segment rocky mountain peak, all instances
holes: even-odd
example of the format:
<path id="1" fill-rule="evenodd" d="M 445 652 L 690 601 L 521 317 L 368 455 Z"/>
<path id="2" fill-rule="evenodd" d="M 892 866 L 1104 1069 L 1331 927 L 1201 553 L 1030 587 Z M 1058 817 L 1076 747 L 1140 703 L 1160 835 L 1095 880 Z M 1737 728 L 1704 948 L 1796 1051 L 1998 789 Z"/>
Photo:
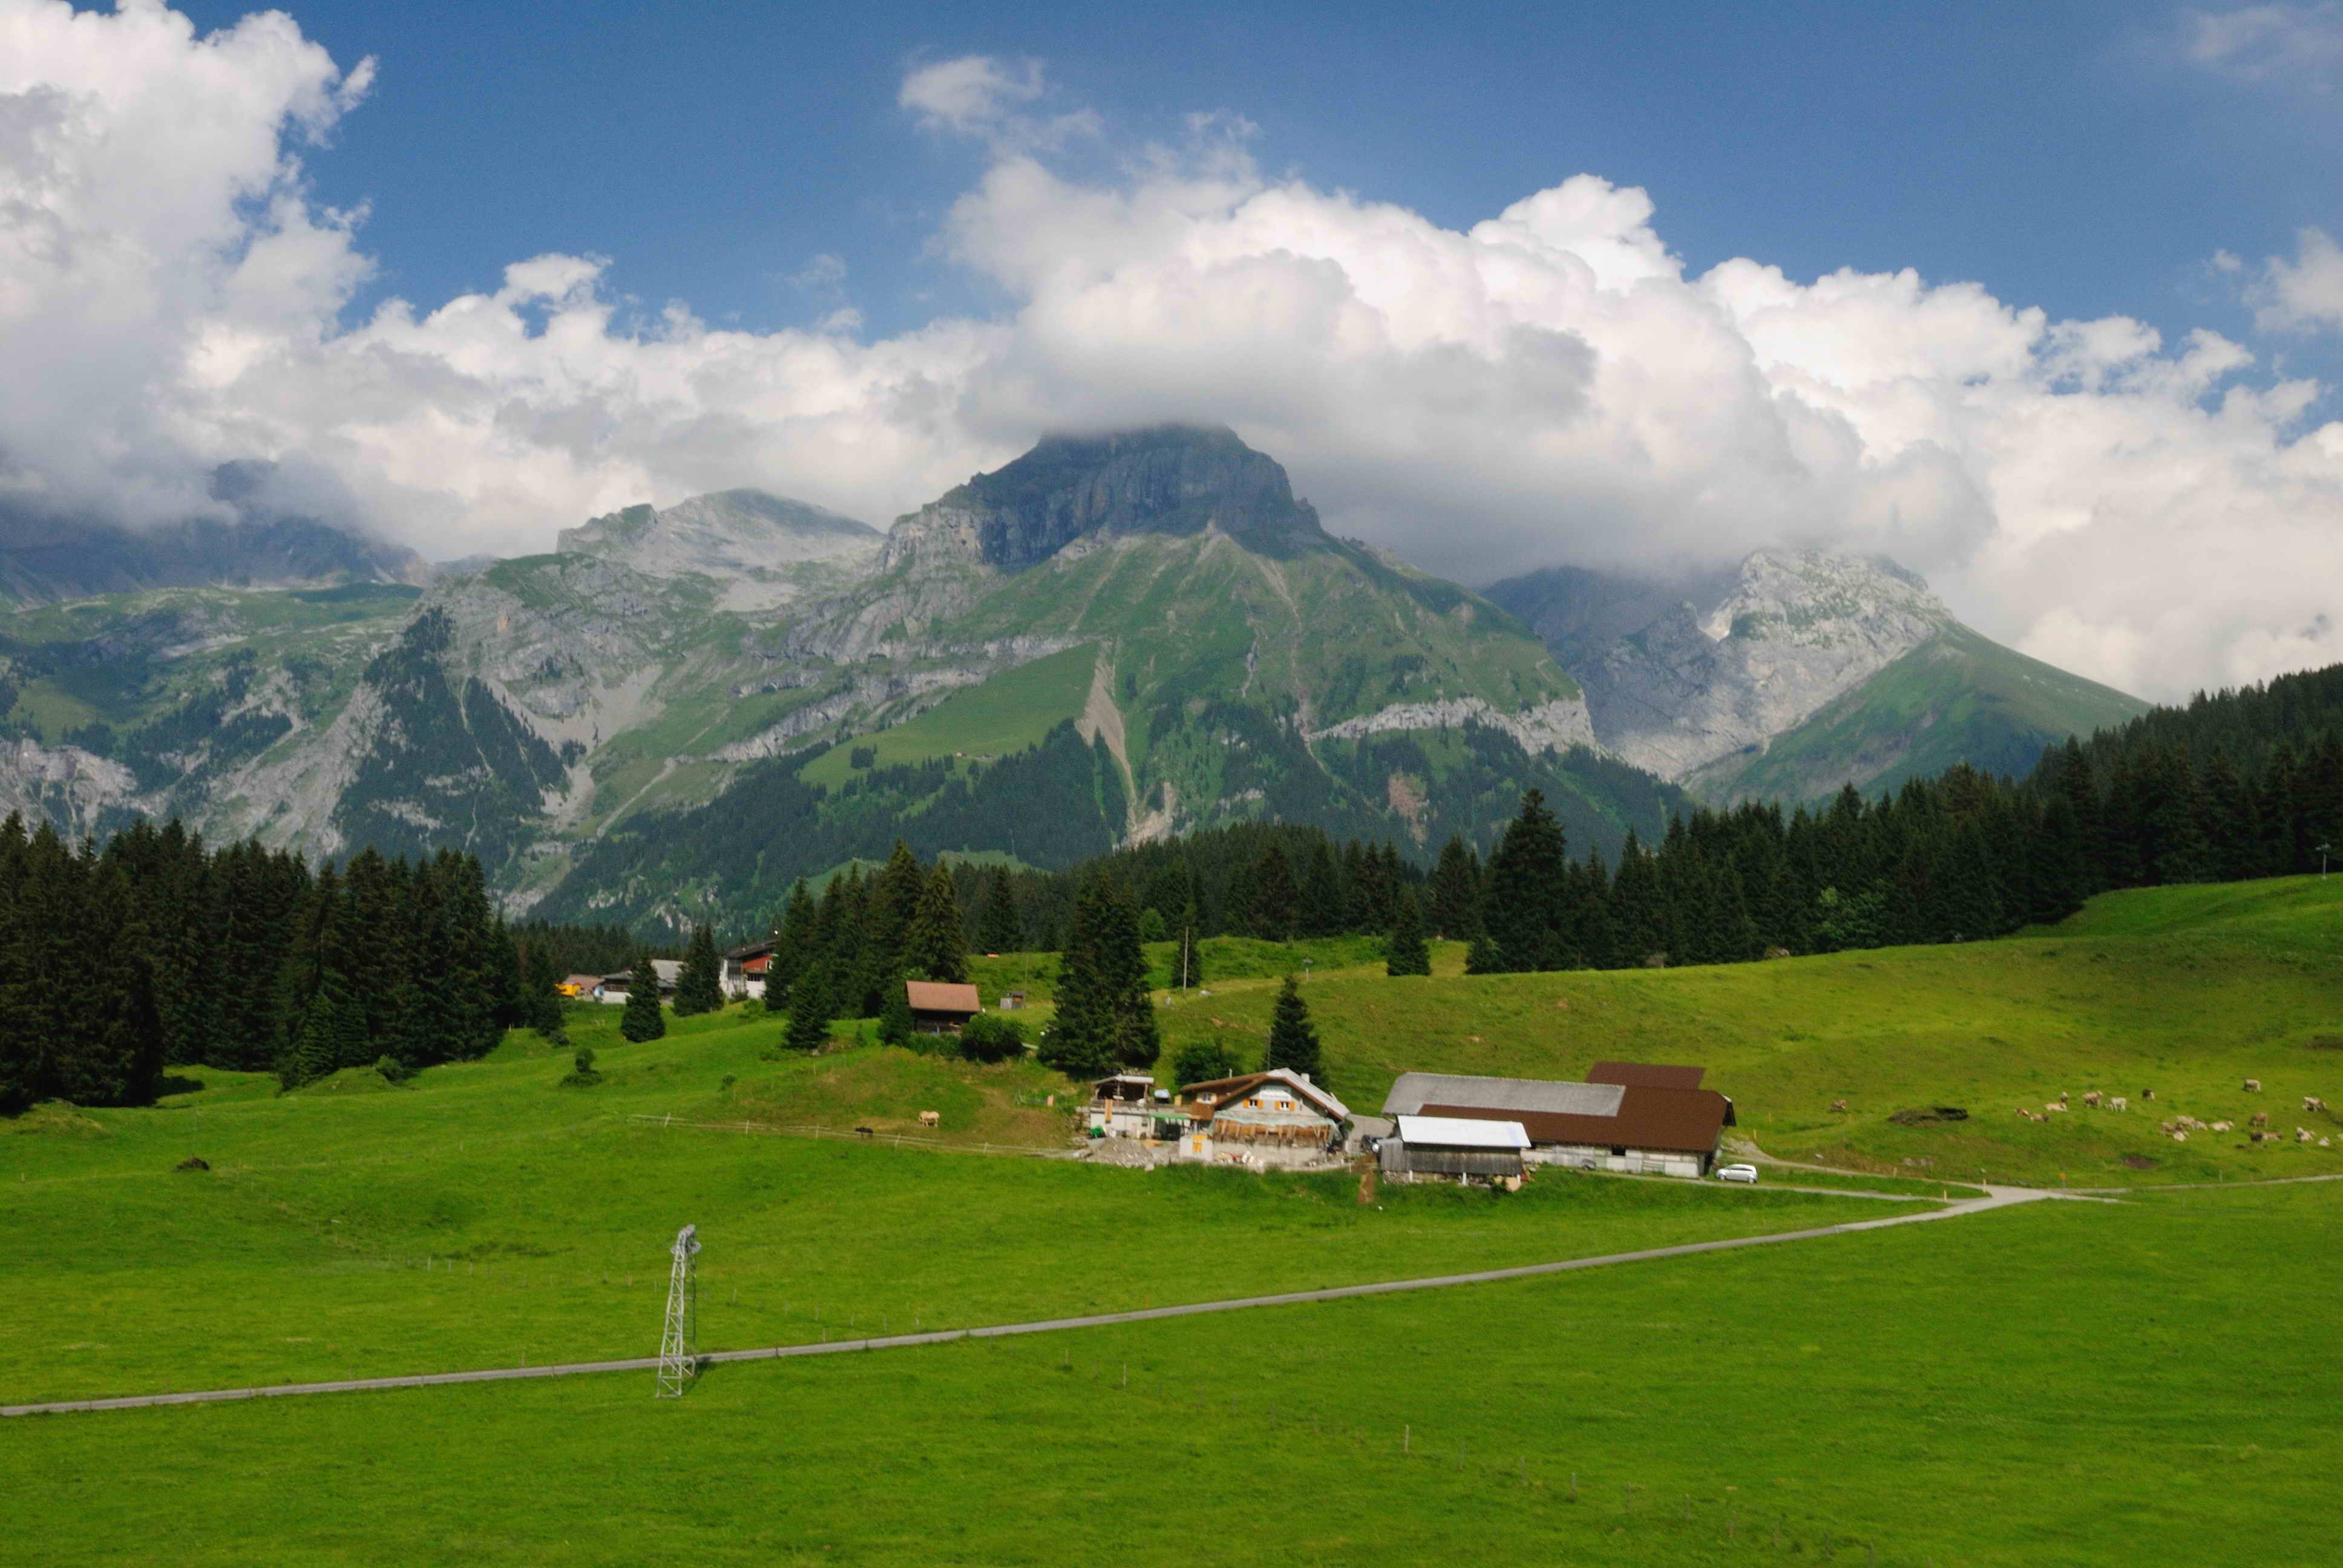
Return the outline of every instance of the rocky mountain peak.
<path id="1" fill-rule="evenodd" d="M 861 565 L 878 553 L 884 537 L 866 524 L 815 506 L 749 487 L 696 496 L 663 509 L 642 504 L 594 518 L 558 535 L 558 553 L 595 555 L 658 578 L 699 574 L 728 585 L 727 605 L 739 609 L 779 602 L 791 596 L 800 568 L 813 564 Z"/>
<path id="2" fill-rule="evenodd" d="M 998 570 L 1015 571 L 1045 560 L 1078 539 L 1152 533 L 1193 534 L 1215 528 L 1263 554 L 1281 555 L 1326 540 L 1313 509 L 1295 499 L 1283 467 L 1223 427 L 1166 425 L 1101 435 L 1054 435 L 999 470 L 979 475 L 898 524 L 887 552 L 889 564 L 914 557 L 970 556 Z"/>
<path id="3" fill-rule="evenodd" d="M 1953 623 L 1955 618 L 1920 576 L 1884 558 L 1852 558 L 1815 550 L 1760 549 L 1745 558 L 1732 584 L 1701 618 L 1702 629 L 1714 642 L 1734 637 L 1823 646 L 1848 637 L 1884 637 L 1907 648 Z"/>

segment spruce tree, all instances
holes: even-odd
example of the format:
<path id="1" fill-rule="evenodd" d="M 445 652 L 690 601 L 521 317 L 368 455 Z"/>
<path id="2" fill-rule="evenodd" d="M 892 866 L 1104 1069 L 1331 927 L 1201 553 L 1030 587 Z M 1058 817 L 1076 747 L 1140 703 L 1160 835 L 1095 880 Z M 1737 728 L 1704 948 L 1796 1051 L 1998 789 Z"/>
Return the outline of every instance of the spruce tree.
<path id="1" fill-rule="evenodd" d="M 906 1048 L 913 1047 L 916 1040 L 916 1020 L 910 1005 L 907 988 L 900 984 L 892 988 L 880 1013 L 877 1036 L 881 1043 Z"/>
<path id="2" fill-rule="evenodd" d="M 524 1010 L 526 1025 L 541 1035 L 549 1036 L 560 1030 L 562 1019 L 561 998 L 558 989 L 560 980 L 551 948 L 541 941 L 530 944 L 524 968 Z"/>
<path id="3" fill-rule="evenodd" d="M 774 948 L 768 964 L 765 1000 L 767 1008 L 778 1010 L 789 996 L 799 976 L 809 967 L 820 961 L 820 926 L 819 907 L 802 879 L 793 885 L 781 922 L 771 934 Z"/>
<path id="4" fill-rule="evenodd" d="M 1094 1077 L 1116 1068 L 1144 1068 L 1156 1061 L 1161 1046 L 1134 907 L 1120 887 L 1101 878 L 1085 890 L 1077 904 L 1061 962 L 1057 1017 L 1038 1054 L 1041 1062 L 1072 1077 Z"/>
<path id="5" fill-rule="evenodd" d="M 927 879 L 905 943 L 906 970 L 937 982 L 965 983 L 968 978 L 966 940 L 961 927 L 957 887 L 950 869 L 940 860 Z"/>
<path id="6" fill-rule="evenodd" d="M 1402 889 L 1398 895 L 1398 917 L 1388 940 L 1386 969 L 1388 976 L 1429 976 L 1431 971 L 1430 956 L 1423 930 L 1416 897 L 1412 890 Z"/>
<path id="7" fill-rule="evenodd" d="M 990 955 L 1024 950 L 1025 941 L 1013 884 L 1006 866 L 995 866 L 989 875 L 984 910 L 980 920 L 978 945 Z"/>
<path id="8" fill-rule="evenodd" d="M 1292 940 L 1297 930 L 1299 896 L 1289 861 L 1282 849 L 1273 841 L 1263 851 L 1254 866 L 1249 925 L 1252 934 L 1263 940 L 1283 942 Z"/>
<path id="9" fill-rule="evenodd" d="M 1313 1078 L 1322 1070 L 1320 1042 L 1294 976 L 1286 975 L 1274 1006 L 1263 1063 L 1263 1070 L 1285 1069 Z"/>
<path id="10" fill-rule="evenodd" d="M 1565 920 L 1567 855 L 1563 828 L 1545 806 L 1542 791 L 1533 789 L 1523 796 L 1519 815 L 1507 828 L 1488 867 L 1483 920 L 1511 970 L 1527 970 L 1552 964 Z"/>
<path id="11" fill-rule="evenodd" d="M 831 1005 L 823 971 L 818 966 L 802 971 L 792 989 L 789 1020 L 784 1034 L 784 1043 L 789 1050 L 806 1055 L 817 1054 L 827 1043 L 831 1021 Z"/>
<path id="12" fill-rule="evenodd" d="M 721 979 L 721 961 L 716 949 L 711 928 L 704 923 L 695 927 L 679 978 L 673 1001 L 673 1010 L 678 1018 L 720 1010 L 724 1001 Z"/>
<path id="13" fill-rule="evenodd" d="M 1468 941 L 1480 931 L 1481 869 L 1477 856 L 1461 836 L 1453 836 L 1441 852 L 1430 886 L 1429 924 L 1433 931 L 1446 940 Z"/>
<path id="14" fill-rule="evenodd" d="M 1505 972 L 1505 960 L 1494 940 L 1484 931 L 1475 935 L 1468 944 L 1465 969 L 1466 975 L 1483 975 Z"/>
<path id="15" fill-rule="evenodd" d="M 639 954 L 632 968 L 620 1021 L 620 1032 L 626 1040 L 639 1043 L 663 1038 L 667 1029 L 659 1000 L 659 977 L 647 950 Z"/>

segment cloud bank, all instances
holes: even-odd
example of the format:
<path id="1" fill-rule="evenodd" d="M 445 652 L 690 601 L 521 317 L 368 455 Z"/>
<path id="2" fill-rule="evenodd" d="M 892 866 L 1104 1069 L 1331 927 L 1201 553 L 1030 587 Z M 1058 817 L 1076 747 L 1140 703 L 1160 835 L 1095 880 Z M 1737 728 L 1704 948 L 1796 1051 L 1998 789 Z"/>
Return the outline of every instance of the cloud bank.
<path id="1" fill-rule="evenodd" d="M 975 58 L 923 65 L 904 80 L 900 106 L 934 134 L 974 139 L 989 164 L 935 236 L 940 252 L 1003 291 L 1004 311 L 864 341 L 848 307 L 814 331 L 716 331 L 679 305 L 645 322 L 610 296 L 598 258 L 544 255 L 507 266 L 500 289 L 425 306 L 395 300 L 347 327 L 338 317 L 370 271 L 356 215 L 322 210 L 304 194 L 302 168 L 368 89 L 370 63 L 344 71 L 277 14 L 206 37 L 149 0 L 82 15 L 57 0 L 0 0 L 0 357 L 31 370 L 0 383 L 0 495 L 152 518 L 200 508 L 203 469 L 229 457 L 278 457 L 332 478 L 357 517 L 436 556 L 547 548 L 554 529 L 619 505 L 752 483 L 883 522 L 1054 429 L 1174 418 L 1224 421 L 1285 463 L 1332 526 L 1471 582 L 1561 561 L 1625 568 L 1728 558 L 1770 543 L 1884 552 L 1928 573 L 1982 629 L 2077 671 L 2157 698 L 2343 658 L 2343 425 L 2315 420 L 2316 385 L 2255 376 L 2252 352 L 2207 331 L 2168 344 L 2133 320 L 2055 321 L 1969 284 L 1846 270 L 1806 282 L 1745 258 L 1693 276 L 1668 249 L 1646 195 L 1582 173 L 1461 231 L 1394 206 L 1261 173 L 1241 118 L 1198 116 L 1180 146 L 1140 147 L 1109 176 L 1072 176 L 1052 156 L 1077 136 L 1097 152 L 1098 117 L 1056 107 L 1040 65 Z M 2332 243 L 2320 234 L 2241 277 L 2273 331 L 2332 330 Z"/>

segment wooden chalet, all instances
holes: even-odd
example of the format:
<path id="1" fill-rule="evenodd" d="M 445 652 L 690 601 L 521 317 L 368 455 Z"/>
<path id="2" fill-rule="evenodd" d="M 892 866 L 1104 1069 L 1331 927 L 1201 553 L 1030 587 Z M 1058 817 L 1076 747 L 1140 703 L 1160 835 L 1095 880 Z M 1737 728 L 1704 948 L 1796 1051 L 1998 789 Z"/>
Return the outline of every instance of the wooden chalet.
<path id="1" fill-rule="evenodd" d="M 982 1010 L 978 988 L 971 984 L 909 980 L 904 982 L 915 1031 L 931 1035 L 958 1035 L 969 1020 Z"/>

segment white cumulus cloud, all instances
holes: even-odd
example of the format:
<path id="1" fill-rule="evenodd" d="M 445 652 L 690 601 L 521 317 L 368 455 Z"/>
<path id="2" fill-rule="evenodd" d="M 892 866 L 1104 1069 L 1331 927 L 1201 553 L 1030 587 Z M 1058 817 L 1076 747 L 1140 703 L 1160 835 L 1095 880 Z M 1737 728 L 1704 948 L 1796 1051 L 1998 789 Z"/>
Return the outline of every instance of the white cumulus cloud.
<path id="1" fill-rule="evenodd" d="M 2171 343 L 2128 318 L 2061 322 L 1974 284 L 1847 270 L 1804 281 L 1755 258 L 1688 272 L 1644 192 L 1581 173 L 1467 227 L 1256 167 L 1241 117 L 1198 116 L 1182 146 L 1143 147 L 1106 176 L 1074 176 L 1052 155 L 1100 122 L 1053 102 L 1041 67 L 980 57 L 923 65 L 905 78 L 900 106 L 936 130 L 982 143 L 989 166 L 936 236 L 939 252 L 1001 291 L 1003 310 L 866 341 L 846 304 L 811 330 L 716 330 L 679 305 L 645 321 L 611 297 L 600 259 L 552 255 L 514 261 L 496 291 L 420 304 L 394 300 L 347 329 L 338 315 L 369 269 L 355 216 L 321 211 L 304 194 L 299 166 L 367 87 L 274 14 L 206 37 L 152 3 L 78 15 L 59 0 L 0 0 L 0 357 L 36 373 L 0 381 L 0 486 L 150 518 L 193 504 L 208 464 L 253 456 L 288 461 L 367 520 L 436 555 L 547 548 L 554 529 L 622 504 L 754 483 L 884 523 L 1051 430 L 1175 418 L 1226 422 L 1285 463 L 1330 522 L 1467 581 L 1560 562 L 1623 566 L 1729 558 L 1766 543 L 1885 552 L 1930 574 L 1985 631 L 2086 674 L 2157 698 L 2333 659 L 2343 597 L 2343 425 L 2317 420 L 2320 387 L 2258 374 L 2249 348 L 2205 331 Z M 2315 324 L 2325 255 L 2308 236 L 2298 257 L 2239 277 Z M 843 286 L 845 264 L 817 256 L 799 281 L 813 292 Z"/>

